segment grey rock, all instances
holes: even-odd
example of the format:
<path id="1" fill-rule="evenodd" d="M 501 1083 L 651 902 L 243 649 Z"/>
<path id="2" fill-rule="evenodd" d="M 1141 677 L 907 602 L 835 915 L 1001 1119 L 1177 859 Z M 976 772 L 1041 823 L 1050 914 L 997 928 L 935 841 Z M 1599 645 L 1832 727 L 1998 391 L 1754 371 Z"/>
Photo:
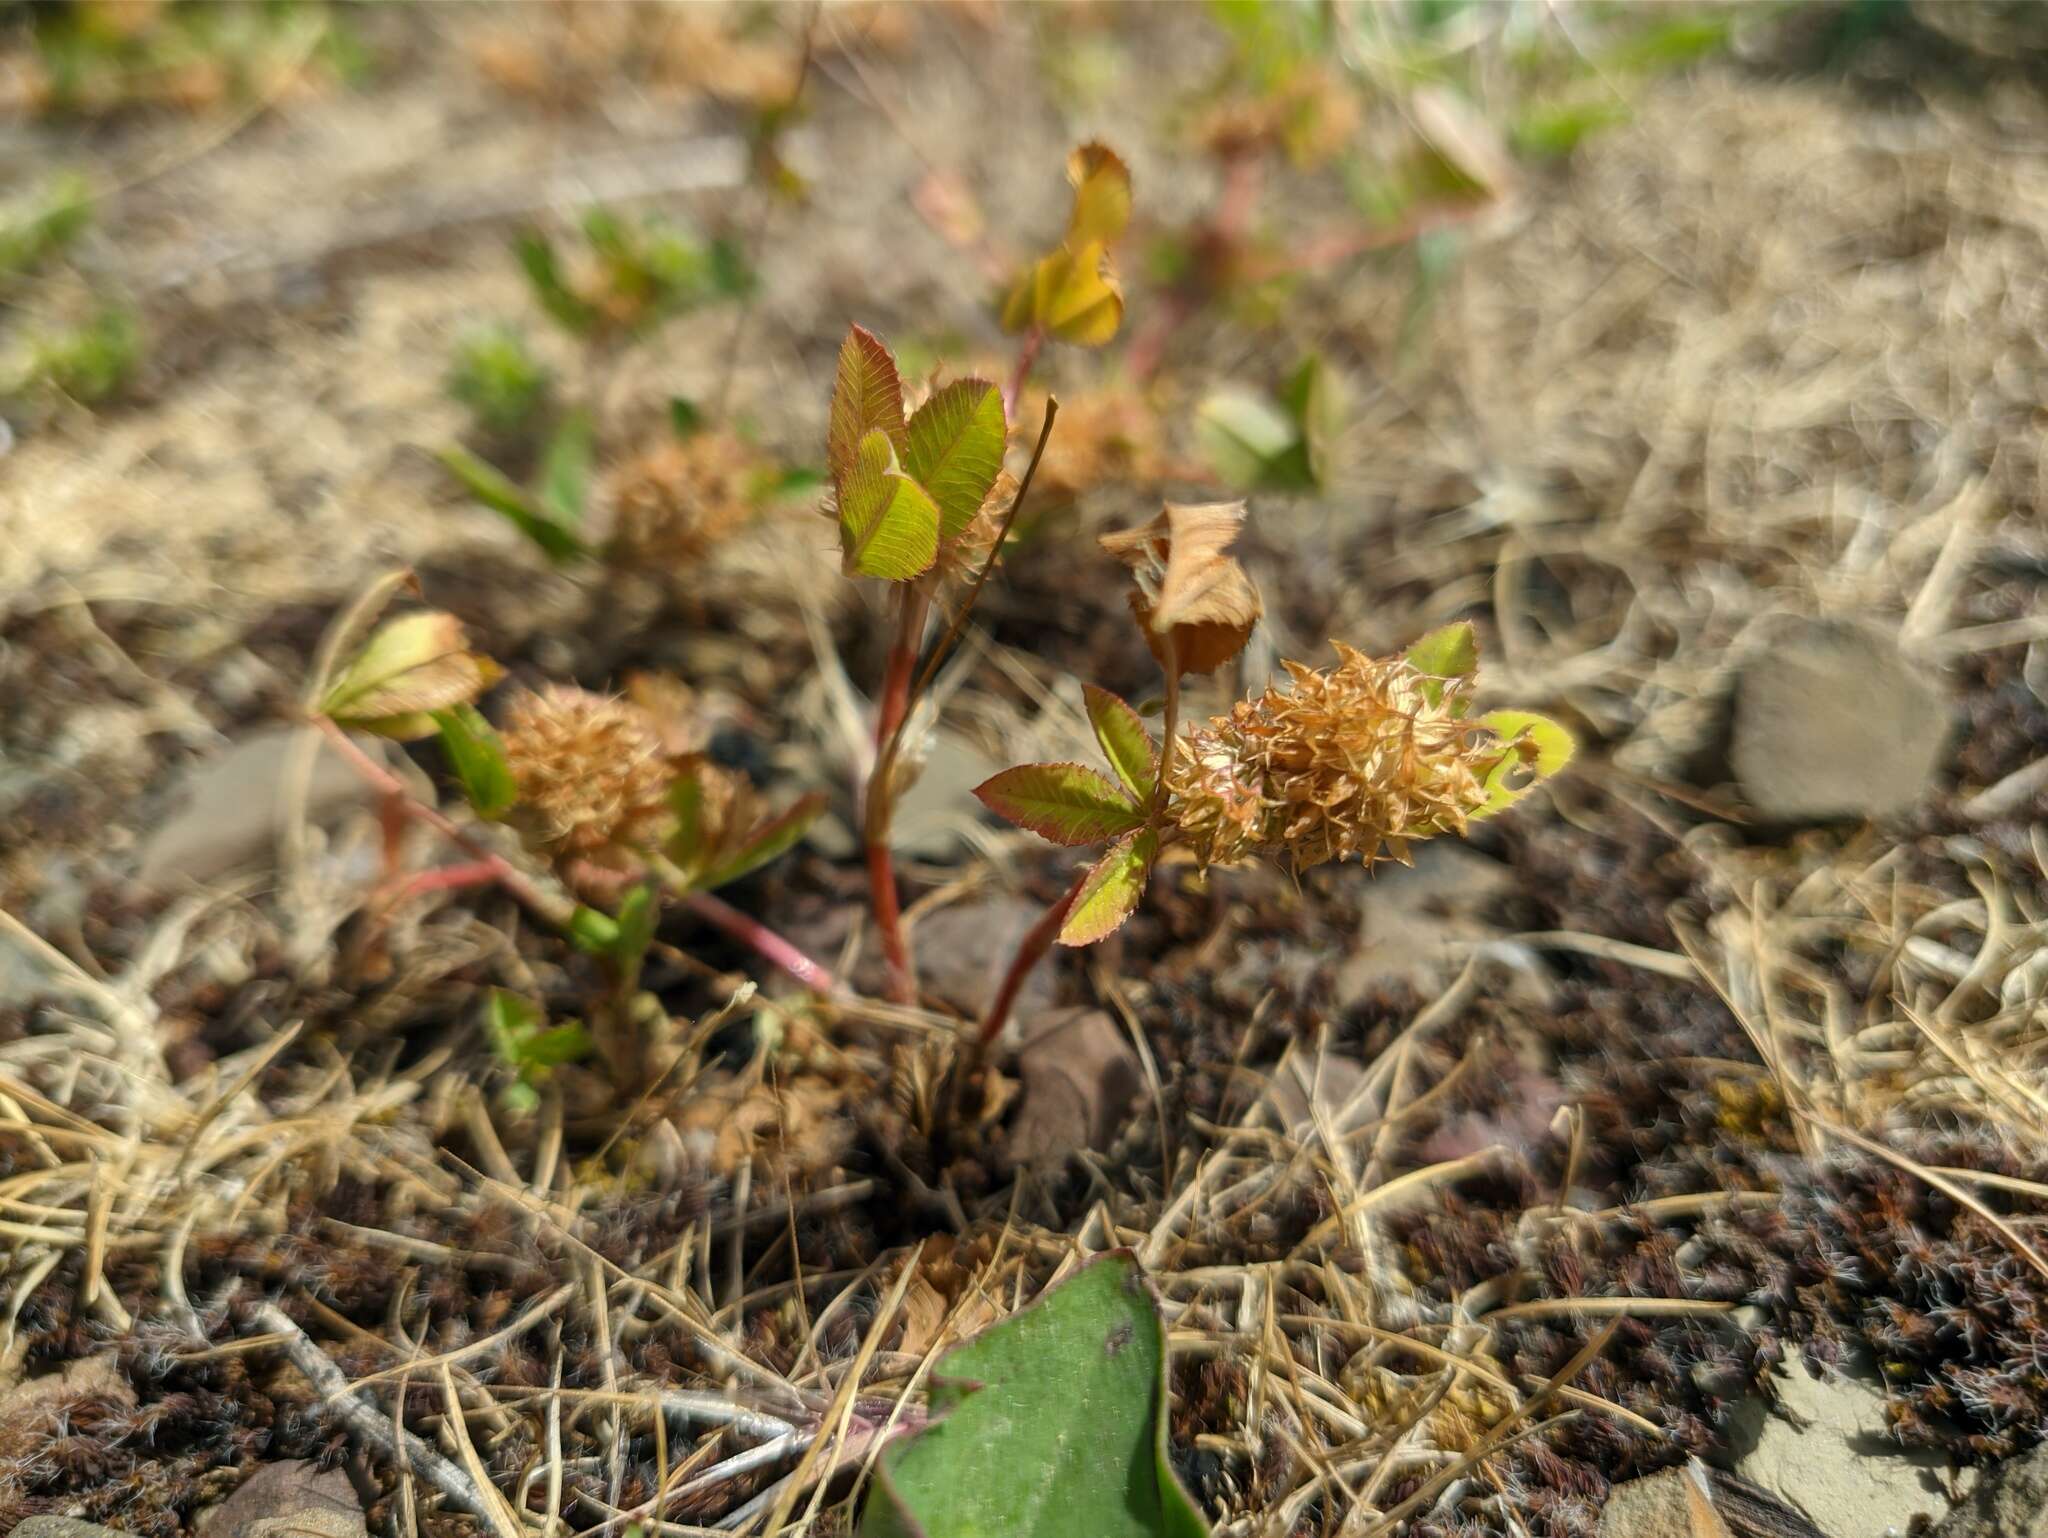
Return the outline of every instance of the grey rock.
<path id="1" fill-rule="evenodd" d="M 1021 1090 L 1021 1105 L 1008 1131 L 1005 1152 L 1018 1165 L 1056 1162 L 1079 1150 L 1107 1148 L 1127 1118 L 1132 1103 L 1143 1087 L 1142 1067 L 1122 1026 L 1105 1011 L 1076 1007 L 1026 1021 L 1016 1064 Z"/>
<path id="2" fill-rule="evenodd" d="M 1754 816 L 1764 824 L 1808 824 L 1891 816 L 1913 805 L 1925 793 L 1938 769 L 1952 723 L 1941 687 L 1901 653 L 1894 636 L 1881 629 L 1848 621 L 1783 616 L 1761 625 L 1744 648 L 1729 699 L 1728 768 Z"/>
<path id="3" fill-rule="evenodd" d="M 2048 1538 L 2048 1446 L 2041 1446 L 1990 1469 L 1980 1479 L 1972 1495 L 1957 1506 L 1934 1528 L 1934 1538 Z"/>
<path id="4" fill-rule="evenodd" d="M 950 904 L 919 918 L 911 935 L 921 988 L 974 1020 L 984 1015 L 1024 935 L 1043 915 L 1043 907 L 1011 894 L 998 894 Z M 1021 987 L 1012 1015 L 1019 1020 L 1051 1008 L 1055 1001 L 1055 969 L 1047 960 L 1033 969 Z"/>
<path id="5" fill-rule="evenodd" d="M 74 1518 L 44 1515 L 26 1518 L 12 1529 L 7 1538 L 126 1538 L 118 1530 Z"/>
<path id="6" fill-rule="evenodd" d="M 175 794 L 176 808 L 144 838 L 136 880 L 147 892 L 163 894 L 263 865 L 274 853 L 288 805 L 287 775 L 299 729 L 278 726 L 259 730 L 235 742 L 225 753 L 194 768 Z M 375 794 L 332 748 L 322 742 L 315 757 L 307 801 L 307 816 L 326 821 L 347 808 L 374 804 Z"/>
<path id="7" fill-rule="evenodd" d="M 1939 1453 L 1905 1450 L 1891 1437 L 1884 1413 L 1884 1395 L 1874 1376 L 1853 1371 L 1813 1377 L 1790 1352 L 1781 1375 L 1774 1379 L 1775 1405 L 1753 1400 L 1738 1408 L 1730 1426 L 1730 1441 L 1740 1450 L 1734 1472 L 1808 1516 L 1830 1538 L 1871 1538 L 1904 1533 L 1915 1516 L 1941 1517 L 1950 1507 L 1942 1482 L 1949 1461 Z"/>
<path id="8" fill-rule="evenodd" d="M 338 1469 L 322 1471 L 306 1460 L 285 1460 L 261 1466 L 221 1504 L 202 1514 L 196 1525 L 200 1538 L 368 1538 L 362 1509 L 347 1474 Z"/>

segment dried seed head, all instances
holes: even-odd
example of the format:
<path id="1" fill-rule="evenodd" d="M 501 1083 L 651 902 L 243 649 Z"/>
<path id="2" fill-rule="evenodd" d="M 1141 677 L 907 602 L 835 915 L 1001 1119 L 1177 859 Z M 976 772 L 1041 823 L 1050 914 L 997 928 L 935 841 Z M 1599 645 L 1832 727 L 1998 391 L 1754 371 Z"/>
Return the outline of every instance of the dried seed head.
<path id="1" fill-rule="evenodd" d="M 1100 485 L 1144 486 L 1159 483 L 1169 472 L 1161 437 L 1158 412 L 1140 393 L 1113 387 L 1062 395 L 1057 428 L 1050 437 L 1037 476 L 1034 496 L 1065 503 Z M 1026 448 L 1033 444 L 1045 406 L 1045 396 L 1039 393 L 1018 412 L 1019 431 Z"/>
<path id="2" fill-rule="evenodd" d="M 528 840 L 561 862 L 587 861 L 609 870 L 633 868 L 632 853 L 658 843 L 671 819 L 667 793 L 677 765 L 665 747 L 660 727 L 647 711 L 630 702 L 566 686 L 551 686 L 516 700 L 508 711 L 502 734 L 504 751 L 519 793 L 519 815 Z"/>
<path id="3" fill-rule="evenodd" d="M 959 533 L 940 547 L 938 569 L 947 580 L 971 583 L 996 550 L 996 544 L 1019 490 L 1018 480 L 1005 469 L 1000 472 L 978 512 Z"/>
<path id="4" fill-rule="evenodd" d="M 1356 855 L 1368 866 L 1385 857 L 1407 862 L 1407 842 L 1448 830 L 1464 833 L 1468 818 L 1488 801 L 1484 778 L 1501 756 L 1494 732 L 1459 717 L 1470 680 L 1429 679 L 1403 658 L 1373 659 L 1337 642 L 1338 666 L 1320 671 L 1289 661 L 1290 689 L 1271 688 L 1187 734 L 1168 769 L 1169 815 L 1203 865 L 1285 852 L 1297 870 Z"/>
<path id="5" fill-rule="evenodd" d="M 613 521 L 608 553 L 615 563 L 661 570 L 696 563 L 753 516 L 752 484 L 761 464 L 749 446 L 730 433 L 709 429 L 684 438 L 671 437 L 622 465 L 610 478 L 607 490 Z"/>

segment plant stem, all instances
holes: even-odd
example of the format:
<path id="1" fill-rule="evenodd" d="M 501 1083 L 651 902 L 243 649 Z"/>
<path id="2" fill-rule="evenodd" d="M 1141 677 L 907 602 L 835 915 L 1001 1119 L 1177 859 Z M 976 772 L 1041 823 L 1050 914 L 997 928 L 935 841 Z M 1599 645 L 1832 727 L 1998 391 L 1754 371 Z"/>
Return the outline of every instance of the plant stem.
<path id="1" fill-rule="evenodd" d="M 1003 402 L 1006 418 L 1015 416 L 1023 388 L 1044 341 L 1044 334 L 1041 328 L 1034 326 L 1025 336 L 1012 374 L 1003 391 Z"/>
<path id="2" fill-rule="evenodd" d="M 1166 803 L 1168 776 L 1175 750 L 1180 710 L 1182 678 L 1176 637 L 1170 630 L 1164 638 L 1165 696 L 1159 764 L 1155 782 L 1151 817 L 1155 827 L 1161 821 Z"/>
<path id="3" fill-rule="evenodd" d="M 681 901 L 688 911 L 745 944 L 800 983 L 818 993 L 829 996 L 840 992 L 839 985 L 829 971 L 772 929 L 708 893 L 685 893 Z"/>
<path id="4" fill-rule="evenodd" d="M 921 581 L 902 585 L 897 591 L 897 629 L 889 653 L 876 724 L 876 759 L 867 784 L 863 819 L 865 849 L 872 905 L 885 960 L 889 998 L 900 1005 L 916 1002 L 914 971 L 902 931 L 899 899 L 889 838 L 894 808 L 894 768 L 909 713 L 917 654 L 930 608 L 931 590 Z"/>
<path id="5" fill-rule="evenodd" d="M 1089 871 L 1084 869 L 1065 892 L 1022 939 L 998 990 L 981 1024 L 975 1043 L 975 1058 L 985 1053 L 1002 1031 L 1024 981 L 1048 952 L 1086 883 Z"/>

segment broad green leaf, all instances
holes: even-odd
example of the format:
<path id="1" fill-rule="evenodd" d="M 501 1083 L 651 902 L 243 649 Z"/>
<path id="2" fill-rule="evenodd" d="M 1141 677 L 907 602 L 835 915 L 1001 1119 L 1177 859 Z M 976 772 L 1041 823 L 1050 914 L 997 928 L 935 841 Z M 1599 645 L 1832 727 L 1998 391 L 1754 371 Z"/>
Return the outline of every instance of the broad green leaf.
<path id="1" fill-rule="evenodd" d="M 1097 943 L 1118 929 L 1134 910 L 1145 889 L 1157 851 L 1157 835 L 1148 828 L 1118 839 L 1095 864 L 1061 929 L 1057 942 L 1068 947 L 1081 947 Z"/>
<path id="2" fill-rule="evenodd" d="M 580 1060 L 591 1053 L 593 1045 L 590 1035 L 580 1023 L 572 1021 L 559 1026 L 536 1032 L 525 1040 L 520 1046 L 520 1065 L 523 1070 L 544 1069 Z"/>
<path id="3" fill-rule="evenodd" d="M 1101 241 L 1090 241 L 1070 250 L 1064 249 L 1041 260 L 1034 272 L 1033 320 L 1055 339 L 1078 346 L 1099 347 L 1111 341 L 1119 329 L 1124 311 L 1123 293 Z"/>
<path id="4" fill-rule="evenodd" d="M 1075 763 L 1044 763 L 1014 767 L 1000 772 L 976 788 L 975 795 L 996 814 L 1056 844 L 1068 847 L 1085 846 L 1141 826 L 1145 815 L 1120 788 L 1098 772 Z"/>
<path id="5" fill-rule="evenodd" d="M 571 290 L 562 276 L 553 243 L 545 236 L 535 232 L 519 237 L 515 244 L 516 255 L 543 310 L 567 329 L 578 334 L 585 334 L 595 326 L 598 317 L 595 309 Z"/>
<path id="6" fill-rule="evenodd" d="M 1470 622 L 1457 622 L 1434 629 L 1415 642 L 1404 652 L 1404 659 L 1420 673 L 1433 680 L 1463 679 L 1472 677 L 1477 671 L 1479 660 L 1476 632 Z M 1440 701 L 1443 691 L 1440 682 L 1423 686 L 1432 706 Z"/>
<path id="7" fill-rule="evenodd" d="M 898 456 L 908 449 L 901 382 L 892 356 L 878 337 L 857 325 L 850 328 L 839 355 L 828 423 L 827 456 L 832 478 L 844 498 L 846 479 L 856 472 L 865 453 L 868 435 L 880 431 Z"/>
<path id="8" fill-rule="evenodd" d="M 1067 174 L 1076 196 L 1064 243 L 1077 249 L 1092 242 L 1107 246 L 1120 239 L 1128 224 L 1132 205 L 1131 177 L 1126 165 L 1116 153 L 1097 140 L 1076 148 L 1068 157 Z"/>
<path id="9" fill-rule="evenodd" d="M 1211 393 L 1197 408 L 1196 433 L 1212 466 L 1226 482 L 1240 489 L 1301 487 L 1308 484 L 1308 468 L 1299 431 L 1282 408 L 1262 393 L 1239 386 L 1224 386 Z"/>
<path id="10" fill-rule="evenodd" d="M 697 890 L 711 890 L 739 879 L 782 855 L 798 843 L 824 808 L 826 799 L 822 793 L 813 792 L 802 797 L 786 811 L 751 833 L 742 847 L 704 875 L 697 883 Z"/>
<path id="11" fill-rule="evenodd" d="M 934 1370 L 929 1426 L 883 1452 L 860 1528 L 862 1538 L 1206 1538 L 1207 1526 L 1173 1474 L 1167 1450 L 1168 1398 L 1164 1331 L 1140 1266 L 1127 1250 L 1097 1257 L 1023 1309 L 942 1356 Z"/>
<path id="12" fill-rule="evenodd" d="M 1335 474 L 1349 410 L 1348 394 L 1341 374 L 1314 354 L 1305 360 L 1283 391 L 1283 405 L 1295 422 L 1303 467 L 1310 483 L 1318 487 L 1329 486 Z"/>
<path id="13" fill-rule="evenodd" d="M 1092 685 L 1083 685 L 1087 716 L 1107 759 L 1126 788 L 1142 804 L 1153 797 L 1158 766 L 1158 749 L 1135 711 L 1118 696 Z"/>
<path id="14" fill-rule="evenodd" d="M 502 671 L 488 659 L 469 651 L 463 627 L 452 615 L 435 611 L 404 616 L 381 627 L 357 654 L 320 703 L 320 712 L 333 720 L 398 737 L 429 736 L 438 728 L 430 713 L 472 700 L 500 676 Z"/>
<path id="15" fill-rule="evenodd" d="M 566 415 L 547 443 L 540 468 L 539 502 L 556 526 L 573 525 L 582 521 L 594 448 L 592 421 L 587 411 L 573 410 Z"/>
<path id="16" fill-rule="evenodd" d="M 959 534 L 975 517 L 1000 473 L 1008 433 L 1000 390 L 986 381 L 969 377 L 943 387 L 912 415 L 907 426 L 908 445 L 903 467 L 929 494 L 941 512 L 941 537 L 949 539 Z"/>
<path id="17" fill-rule="evenodd" d="M 576 535 L 543 513 L 521 488 L 493 467 L 460 446 L 450 445 L 438 451 L 441 462 L 479 502 L 501 514 L 542 550 L 552 561 L 565 562 L 582 557 L 587 551 Z"/>
<path id="18" fill-rule="evenodd" d="M 494 820 L 504 815 L 516 800 L 517 790 L 498 735 L 474 705 L 465 702 L 432 713 L 440 734 L 443 749 L 470 805 L 482 817 Z"/>
<path id="19" fill-rule="evenodd" d="M 931 567 L 937 555 L 941 516 L 937 506 L 923 488 L 899 471 L 893 446 L 884 431 L 875 428 L 861 440 L 855 466 L 840 480 L 838 509 L 844 564 L 849 573 L 900 581 L 916 577 Z"/>
<path id="20" fill-rule="evenodd" d="M 1501 755 L 1483 779 L 1490 800 L 1471 815 L 1476 818 L 1490 817 L 1511 805 L 1536 785 L 1556 775 L 1571 761 L 1577 746 L 1570 732 L 1550 718 L 1534 713 L 1512 710 L 1496 710 L 1478 718 L 1476 724 L 1497 732 L 1504 743 Z"/>

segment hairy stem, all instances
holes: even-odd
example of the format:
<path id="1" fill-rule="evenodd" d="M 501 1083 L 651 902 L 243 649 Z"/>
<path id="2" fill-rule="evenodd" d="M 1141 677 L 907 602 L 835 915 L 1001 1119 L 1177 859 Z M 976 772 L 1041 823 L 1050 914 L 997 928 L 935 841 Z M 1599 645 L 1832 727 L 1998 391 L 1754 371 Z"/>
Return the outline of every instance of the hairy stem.
<path id="1" fill-rule="evenodd" d="M 1014 418 L 1021 398 L 1022 391 L 1044 341 L 1044 334 L 1041 328 L 1034 326 L 1025 336 L 1010 378 L 1003 389 L 1003 402 L 1006 418 Z"/>
<path id="2" fill-rule="evenodd" d="M 1084 868 L 1065 892 L 1045 913 L 1021 941 L 997 992 L 981 1024 L 975 1044 L 976 1058 L 986 1052 L 1000 1034 L 1025 980 L 1050 949 L 1085 885 L 1089 872 Z"/>
<path id="3" fill-rule="evenodd" d="M 709 893 L 692 892 L 683 895 L 682 904 L 688 911 L 750 947 L 758 954 L 813 991 L 828 996 L 839 992 L 839 985 L 828 970 L 774 930 L 734 908 Z"/>
<path id="4" fill-rule="evenodd" d="M 871 901 L 886 965 L 888 995 L 894 1003 L 907 1004 L 916 1002 L 914 971 L 902 930 L 900 905 L 889 838 L 894 808 L 894 770 L 911 704 L 917 655 L 930 607 L 930 589 L 921 581 L 897 588 L 897 627 L 888 658 L 876 724 L 876 760 L 866 788 L 863 827 Z"/>

